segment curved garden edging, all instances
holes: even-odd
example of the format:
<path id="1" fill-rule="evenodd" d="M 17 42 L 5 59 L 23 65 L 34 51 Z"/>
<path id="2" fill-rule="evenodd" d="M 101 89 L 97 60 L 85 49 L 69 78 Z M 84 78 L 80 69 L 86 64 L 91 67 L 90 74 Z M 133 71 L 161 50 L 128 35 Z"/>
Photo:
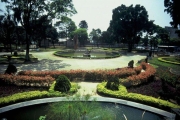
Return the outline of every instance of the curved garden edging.
<path id="1" fill-rule="evenodd" d="M 180 63 L 176 62 L 169 61 L 162 59 L 164 58 L 168 58 L 166 57 L 159 57 L 158 60 L 164 62 L 173 64 L 180 65 Z"/>
<path id="2" fill-rule="evenodd" d="M 108 59 L 120 57 L 121 55 L 115 52 L 111 52 L 115 54 L 110 56 L 105 56 L 91 57 L 81 57 L 69 55 L 65 54 L 66 55 L 62 54 L 58 54 L 59 51 L 57 51 L 52 54 L 59 57 L 62 57 L 74 59 Z M 105 54 L 103 53 L 107 54 L 111 54 L 110 53 L 99 51 L 93 51 L 94 53 L 98 53 Z M 84 52 L 80 51 L 77 51 L 78 54 L 78 52 L 82 53 L 82 56 L 85 51 Z M 75 51 L 70 51 L 75 53 L 77 52 Z"/>

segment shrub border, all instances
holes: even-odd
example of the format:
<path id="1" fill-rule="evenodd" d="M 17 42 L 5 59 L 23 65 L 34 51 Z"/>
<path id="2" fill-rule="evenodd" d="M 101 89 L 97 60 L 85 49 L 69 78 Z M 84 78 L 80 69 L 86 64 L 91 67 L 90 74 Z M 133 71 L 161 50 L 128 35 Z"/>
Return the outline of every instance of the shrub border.
<path id="1" fill-rule="evenodd" d="M 102 82 L 101 84 L 98 84 L 97 88 L 97 92 L 102 95 L 105 96 L 109 97 L 118 98 L 122 99 L 136 102 L 152 106 L 158 108 L 169 111 L 172 109 L 170 108 L 180 108 L 180 106 L 177 105 L 167 101 L 157 98 L 156 98 L 149 96 L 144 95 L 135 93 L 128 93 L 128 92 L 125 86 L 121 85 L 120 84 L 119 89 L 118 91 L 114 91 L 110 90 L 105 87 L 106 86 L 106 82 Z"/>
<path id="2" fill-rule="evenodd" d="M 165 58 L 169 58 L 167 57 L 159 57 L 158 60 L 164 62 L 173 64 L 180 65 L 180 63 L 176 62 L 169 61 L 162 59 Z"/>
<path id="3" fill-rule="evenodd" d="M 3 97 L 0 98 L 0 107 L 4 107 L 4 106 L 20 102 L 22 102 L 30 100 L 42 98 L 55 97 L 63 97 L 69 95 L 71 95 L 77 92 L 78 86 L 78 84 L 76 83 L 71 83 L 71 87 L 70 91 L 66 93 L 62 93 L 57 91 L 54 91 L 55 80 L 54 82 L 49 89 L 49 91 L 35 91 L 25 92 L 14 94 L 9 96 Z"/>

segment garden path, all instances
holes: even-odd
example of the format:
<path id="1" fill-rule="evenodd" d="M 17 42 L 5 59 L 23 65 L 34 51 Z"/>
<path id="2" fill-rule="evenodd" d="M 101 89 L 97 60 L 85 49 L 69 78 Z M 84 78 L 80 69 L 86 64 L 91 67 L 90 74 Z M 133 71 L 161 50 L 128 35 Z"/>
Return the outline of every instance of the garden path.
<path id="1" fill-rule="evenodd" d="M 80 69 L 84 70 L 101 69 L 113 69 L 118 68 L 127 67 L 128 63 L 130 60 L 134 60 L 134 64 L 135 63 L 139 60 L 144 59 L 146 55 L 144 54 L 130 54 L 116 58 L 110 59 L 99 59 L 93 60 L 85 59 L 73 59 L 58 57 L 53 55 L 54 52 L 32 52 L 33 55 L 38 58 L 39 62 L 38 63 L 26 64 L 13 64 L 17 67 L 18 71 L 27 70 L 35 70 L 33 71 L 40 70 L 69 70 L 74 69 L 72 70 Z M 7 64 L 0 64 L 0 73 L 4 73 L 7 67 Z"/>
<path id="2" fill-rule="evenodd" d="M 88 82 L 80 82 L 77 84 L 81 87 L 80 88 L 78 91 L 79 94 L 83 96 L 84 95 L 90 94 L 92 96 L 99 96 L 96 91 L 97 87 L 97 85 L 100 83 Z"/>

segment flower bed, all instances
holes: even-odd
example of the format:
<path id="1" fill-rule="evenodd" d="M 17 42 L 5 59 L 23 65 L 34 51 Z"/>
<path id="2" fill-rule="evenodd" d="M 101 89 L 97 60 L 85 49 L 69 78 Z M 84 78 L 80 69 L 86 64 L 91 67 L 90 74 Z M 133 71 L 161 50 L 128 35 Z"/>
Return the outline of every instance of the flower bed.
<path id="1" fill-rule="evenodd" d="M 139 73 L 138 75 L 134 75 L 130 76 L 120 82 L 127 87 L 140 85 L 141 84 L 147 82 L 151 80 L 155 80 L 153 79 L 156 72 L 156 69 L 152 67 L 152 66 L 148 64 L 143 62 L 144 63 L 141 63 L 142 68 L 144 71 Z"/>
<path id="2" fill-rule="evenodd" d="M 49 75 L 56 79 L 59 75 L 65 75 L 72 81 L 79 79 L 79 80 L 84 81 L 107 81 L 109 77 L 113 76 L 111 77 L 125 78 L 130 76 L 139 74 L 142 68 L 141 66 L 137 66 L 139 67 L 131 68 L 123 68 L 116 70 L 72 70 L 66 71 L 68 70 L 54 71 L 21 71 L 17 74 L 19 75 L 34 76 L 38 76 L 43 77 Z"/>
<path id="3" fill-rule="evenodd" d="M 11 84 L 19 86 L 26 86 L 41 87 L 49 87 L 52 83 L 54 80 L 55 79 L 50 76 L 40 77 L 34 76 L 20 75 L 22 76 L 16 75 L 18 76 L 6 74 L 0 74 L 0 83 L 3 84 Z"/>
<path id="4" fill-rule="evenodd" d="M 142 83 L 148 82 L 149 80 L 153 80 L 154 75 L 156 71 L 152 66 L 146 63 L 141 63 L 141 65 L 137 67 L 131 68 L 121 68 L 117 70 L 72 70 L 66 71 L 68 70 L 54 71 L 22 71 L 18 73 L 19 74 L 15 76 L 11 75 L 0 75 L 0 79 L 5 82 L 7 83 L 11 83 L 20 86 L 50 86 L 50 85 L 59 75 L 63 75 L 67 76 L 70 80 L 70 81 L 74 81 L 78 80 L 83 81 L 107 81 L 112 79 L 115 78 L 124 79 L 120 81 L 125 85 L 127 82 L 130 86 L 134 86 L 139 85 Z M 140 72 L 143 68 L 144 72 Z"/>

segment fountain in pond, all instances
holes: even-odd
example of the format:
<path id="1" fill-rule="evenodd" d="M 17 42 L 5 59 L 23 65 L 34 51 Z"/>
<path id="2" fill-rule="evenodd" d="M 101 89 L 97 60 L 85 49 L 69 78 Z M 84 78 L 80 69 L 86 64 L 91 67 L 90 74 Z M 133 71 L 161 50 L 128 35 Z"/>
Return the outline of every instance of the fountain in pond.
<path id="1" fill-rule="evenodd" d="M 89 57 L 90 59 L 91 55 L 90 52 L 92 51 L 88 50 L 83 54 L 83 57 Z"/>

